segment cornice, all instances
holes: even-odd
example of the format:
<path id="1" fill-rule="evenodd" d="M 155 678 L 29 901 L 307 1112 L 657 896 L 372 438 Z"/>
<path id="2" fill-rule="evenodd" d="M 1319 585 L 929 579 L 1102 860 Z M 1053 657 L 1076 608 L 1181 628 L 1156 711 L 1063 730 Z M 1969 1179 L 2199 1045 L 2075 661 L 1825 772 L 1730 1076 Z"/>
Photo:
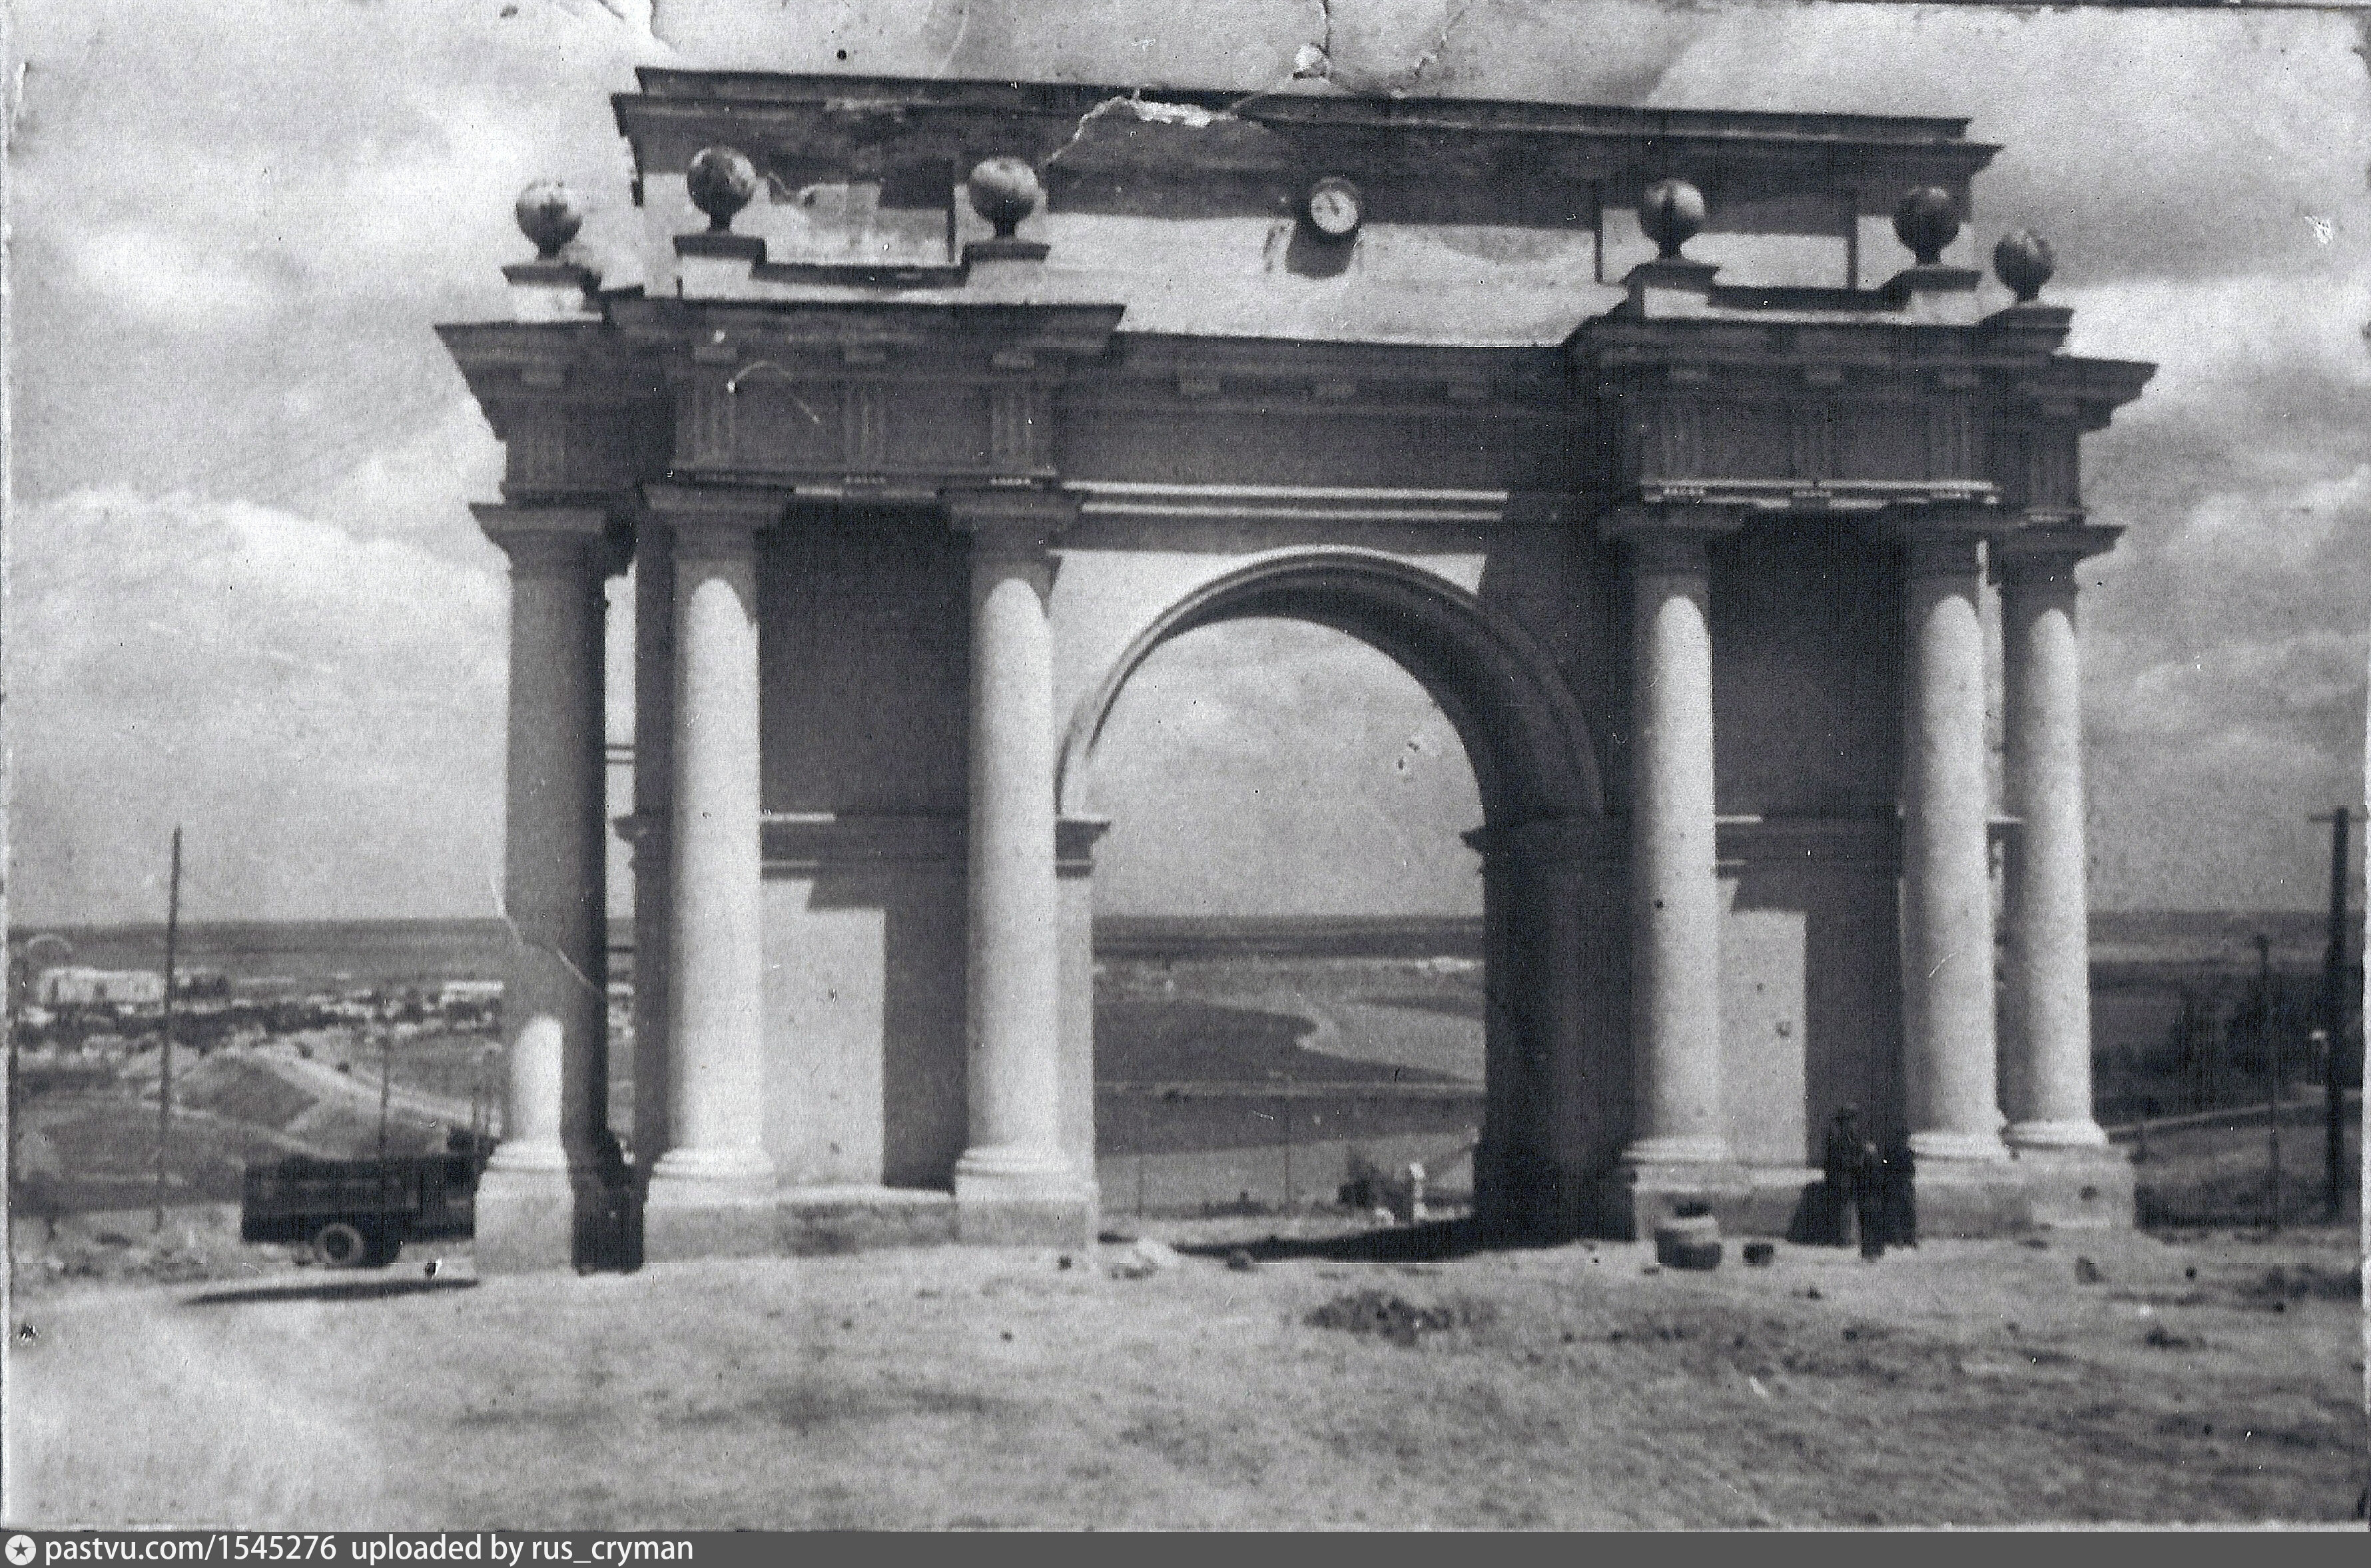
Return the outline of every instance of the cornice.
<path id="1" fill-rule="evenodd" d="M 1126 309 L 1122 305 L 931 302 L 899 300 L 684 300 L 656 298 L 619 303 L 609 317 L 625 342 L 639 350 L 685 353 L 711 362 L 725 360 L 724 348 L 749 358 L 786 352 L 866 351 L 921 351 L 961 357 L 1028 352 L 1077 358 L 1104 353 Z"/>
<path id="2" fill-rule="evenodd" d="M 2056 355 L 2015 380 L 2013 390 L 2037 406 L 2045 418 L 2071 418 L 2086 432 L 2106 428 L 2115 409 L 2136 399 L 2157 368 L 2154 363 Z"/>
<path id="3" fill-rule="evenodd" d="M 2124 531 L 2122 526 L 2087 524 L 2076 513 L 2069 517 L 2053 514 L 2028 518 L 2022 525 L 1991 536 L 1987 553 L 1991 578 L 1997 584 L 2030 571 L 2053 572 L 2065 571 L 2080 560 L 2111 550 Z"/>
<path id="4" fill-rule="evenodd" d="M 515 575 L 573 571 L 585 567 L 597 568 L 605 577 L 623 571 L 630 557 L 630 530 L 616 523 L 607 508 L 600 506 L 514 504 L 506 503 L 472 503 L 470 509 L 486 536 L 511 558 Z"/>
<path id="5" fill-rule="evenodd" d="M 678 536 L 703 531 L 758 531 L 781 523 L 796 495 L 787 487 L 757 485 L 650 483 L 641 486 L 641 503 L 647 513 L 677 531 Z"/>
<path id="6" fill-rule="evenodd" d="M 638 74 L 642 91 L 613 96 L 613 114 L 645 171 L 674 171 L 728 122 L 746 143 L 796 144 L 812 156 L 857 161 L 885 147 L 977 156 L 991 144 L 1037 161 L 1073 141 L 1084 118 L 1109 104 L 1146 99 L 1251 124 L 1295 145 L 1375 149 L 1413 143 L 1432 149 L 1512 143 L 1548 178 L 1568 178 L 1581 167 L 1632 172 L 1641 184 L 1651 170 L 1674 162 L 1790 166 L 1829 176 L 1837 162 L 1927 183 L 1964 182 L 1985 166 L 1998 148 L 1964 140 L 1965 119 L 1587 106 L 1442 98 L 1379 99 L 1349 96 L 1107 86 L 644 69 Z M 1889 212 L 1899 189 L 1870 193 L 1870 213 Z"/>

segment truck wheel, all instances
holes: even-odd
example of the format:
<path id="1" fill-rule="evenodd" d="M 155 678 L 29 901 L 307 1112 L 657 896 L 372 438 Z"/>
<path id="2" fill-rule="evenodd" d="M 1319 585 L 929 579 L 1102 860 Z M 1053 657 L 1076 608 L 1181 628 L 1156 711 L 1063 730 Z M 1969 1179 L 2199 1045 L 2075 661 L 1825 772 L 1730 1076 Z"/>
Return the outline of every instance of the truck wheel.
<path id="1" fill-rule="evenodd" d="M 361 1266 L 374 1251 L 371 1242 L 356 1226 L 344 1221 L 333 1221 L 323 1226 L 313 1238 L 313 1251 L 318 1260 L 326 1267 L 346 1268 Z"/>

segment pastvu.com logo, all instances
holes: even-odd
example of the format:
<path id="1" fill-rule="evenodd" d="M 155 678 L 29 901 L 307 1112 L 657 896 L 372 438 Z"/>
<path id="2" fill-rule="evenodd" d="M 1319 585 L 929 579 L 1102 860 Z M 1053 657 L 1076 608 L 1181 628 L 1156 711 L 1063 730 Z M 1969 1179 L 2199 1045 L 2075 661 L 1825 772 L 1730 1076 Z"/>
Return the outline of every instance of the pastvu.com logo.
<path id="1" fill-rule="evenodd" d="M 7 1562 L 17 1568 L 24 1568 L 32 1562 L 36 1554 L 36 1543 L 27 1535 L 20 1533 L 10 1536 L 6 1544 L 5 1551 Z"/>

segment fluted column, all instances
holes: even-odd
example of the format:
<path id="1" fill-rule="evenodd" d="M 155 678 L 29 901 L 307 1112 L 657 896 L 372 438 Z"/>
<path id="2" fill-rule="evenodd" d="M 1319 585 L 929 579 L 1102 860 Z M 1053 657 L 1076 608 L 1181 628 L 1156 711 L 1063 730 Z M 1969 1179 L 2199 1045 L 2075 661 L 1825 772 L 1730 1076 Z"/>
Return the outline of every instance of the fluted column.
<path id="1" fill-rule="evenodd" d="M 511 937 L 503 1009 L 507 1053 L 503 1136 L 488 1167 L 491 1175 L 550 1176 L 563 1191 L 569 1175 L 596 1171 L 612 1151 L 606 1123 L 607 995 L 604 583 L 612 560 L 605 514 L 596 509 L 474 507 L 484 532 L 510 557 L 511 602 L 504 911 Z"/>
<path id="2" fill-rule="evenodd" d="M 2009 1143 L 2029 1147 L 2101 1147 L 2109 1141 L 2095 1120 L 2092 1097 L 2088 940 L 2087 867 L 2076 608 L 2078 561 L 2112 545 L 2117 529 L 2054 527 L 2010 536 L 1995 544 L 1995 575 L 2001 584 L 2007 729 L 2006 783 L 2008 808 L 2024 824 L 2016 844 L 2018 896 L 2010 910 L 2008 1008 L 2015 1023 L 2007 1037 L 2023 1055 L 2003 1077 L 2011 1089 Z"/>
<path id="3" fill-rule="evenodd" d="M 1706 539 L 1724 529 L 1717 513 L 1669 507 L 1626 528 L 1632 605 L 1630 891 L 1635 1123 L 1623 1159 L 1633 1166 L 1725 1161 L 1729 1155 L 1723 1096 L 1718 986 L 1719 894 L 1716 872 L 1712 670 Z"/>
<path id="4" fill-rule="evenodd" d="M 1051 639 L 1047 603 L 1054 570 L 1049 548 L 1076 505 L 1054 491 L 998 490 L 957 493 L 947 499 L 951 522 L 972 538 L 969 771 L 969 965 L 967 1001 L 969 1145 L 954 1169 L 957 1201 L 1030 1202 L 1073 1200 L 1086 1185 L 1061 1144 L 1059 964 Z"/>
<path id="5" fill-rule="evenodd" d="M 671 489 L 650 499 L 673 532 L 675 671 L 670 838 L 672 939 L 667 986 L 670 1146 L 653 1167 L 651 1204 L 700 1201 L 770 1188 L 775 1171 L 763 1146 L 763 1110 L 759 674 L 755 560 L 756 532 L 780 515 L 781 501 L 759 493 Z"/>
<path id="6" fill-rule="evenodd" d="M 1922 1159 L 2003 1159 L 1997 1099 L 1985 734 L 1985 648 L 1979 611 L 1978 536 L 1940 522 L 1914 524 L 1906 542 L 1905 727 L 1902 781 L 1904 1052 L 1906 1105 L 1913 1152 Z"/>

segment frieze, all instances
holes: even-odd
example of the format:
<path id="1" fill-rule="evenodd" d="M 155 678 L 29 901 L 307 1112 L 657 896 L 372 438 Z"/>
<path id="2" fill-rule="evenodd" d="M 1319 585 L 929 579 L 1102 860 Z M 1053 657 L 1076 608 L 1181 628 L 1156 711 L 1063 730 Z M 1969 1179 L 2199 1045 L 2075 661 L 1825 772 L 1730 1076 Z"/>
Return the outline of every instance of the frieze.
<path id="1" fill-rule="evenodd" d="M 885 465 L 887 451 L 886 388 L 876 381 L 849 383 L 841 388 L 840 410 L 845 466 L 851 472 L 867 473 L 879 472 Z"/>
<path id="2" fill-rule="evenodd" d="M 505 444 L 504 490 L 509 495 L 580 495 L 607 493 L 629 487 L 642 477 L 640 446 L 631 409 L 617 404 L 549 403 L 510 407 L 503 422 Z"/>

